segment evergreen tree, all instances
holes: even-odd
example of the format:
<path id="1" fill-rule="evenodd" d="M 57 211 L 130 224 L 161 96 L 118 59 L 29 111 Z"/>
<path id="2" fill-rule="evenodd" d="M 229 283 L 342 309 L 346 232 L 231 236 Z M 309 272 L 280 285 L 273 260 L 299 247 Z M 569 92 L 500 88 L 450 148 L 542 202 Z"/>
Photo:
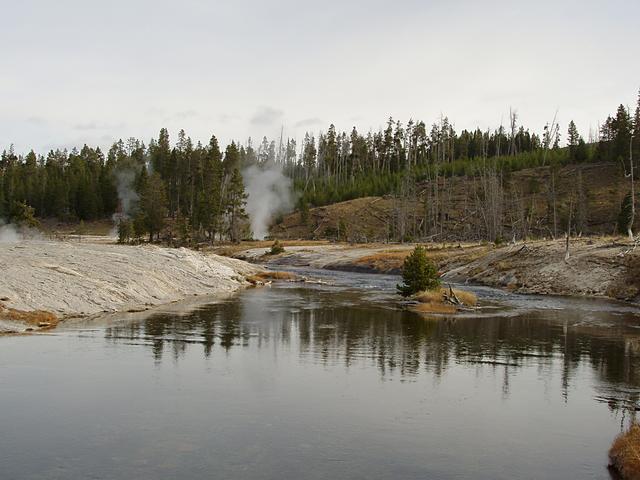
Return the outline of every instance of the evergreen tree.
<path id="1" fill-rule="evenodd" d="M 407 256 L 404 262 L 402 271 L 403 285 L 397 285 L 398 293 L 405 297 L 410 296 L 422 291 L 433 290 L 439 287 L 440 283 L 437 270 L 433 263 L 427 258 L 425 249 L 418 245 L 409 256 Z"/>
<path id="2" fill-rule="evenodd" d="M 241 169 L 240 160 L 240 153 L 238 147 L 235 142 L 231 142 L 226 148 L 225 153 L 224 160 L 223 164 L 225 173 L 232 173 L 236 169 Z"/>
<path id="3" fill-rule="evenodd" d="M 118 243 L 124 244 L 129 242 L 134 233 L 133 224 L 130 219 L 126 218 L 121 218 L 118 223 Z"/>
<path id="4" fill-rule="evenodd" d="M 222 169 L 221 154 L 216 137 L 212 136 L 203 159 L 202 180 L 202 189 L 199 196 L 197 222 L 202 229 L 207 233 L 210 241 L 213 242 L 216 234 L 220 228 L 222 211 L 222 194 L 223 174 Z"/>
<path id="5" fill-rule="evenodd" d="M 165 186 L 159 174 L 154 172 L 148 179 L 143 189 L 139 205 L 140 211 L 144 220 L 144 226 L 149 235 L 149 242 L 153 241 L 155 234 L 159 239 L 159 235 L 164 225 L 165 219 L 168 213 Z"/>
<path id="6" fill-rule="evenodd" d="M 620 234 L 627 234 L 630 229 L 633 230 L 633 225 L 634 221 L 633 216 L 632 200 L 631 193 L 625 195 L 623 200 L 617 222 L 617 229 Z"/>
<path id="7" fill-rule="evenodd" d="M 9 221 L 21 227 L 25 226 L 30 228 L 34 228 L 39 226 L 39 222 L 35 216 L 35 209 L 24 202 L 14 201 L 12 205 Z"/>
<path id="8" fill-rule="evenodd" d="M 572 162 L 576 160 L 576 156 L 578 145 L 580 140 L 580 136 L 577 130 L 577 128 L 573 120 L 571 120 L 568 127 L 568 140 L 569 156 Z"/>
<path id="9" fill-rule="evenodd" d="M 245 210 L 246 200 L 248 197 L 244 190 L 244 186 L 242 177 L 238 168 L 234 168 L 227 191 L 226 202 L 226 210 L 229 221 L 229 236 L 232 242 L 239 242 L 240 238 L 240 225 L 242 221 L 246 220 L 248 216 Z"/>

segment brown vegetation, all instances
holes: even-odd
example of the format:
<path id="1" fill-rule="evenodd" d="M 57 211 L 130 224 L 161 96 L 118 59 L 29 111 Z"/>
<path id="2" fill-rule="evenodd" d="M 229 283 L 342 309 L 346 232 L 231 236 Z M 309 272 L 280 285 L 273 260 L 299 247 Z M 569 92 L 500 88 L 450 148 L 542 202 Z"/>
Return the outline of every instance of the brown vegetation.
<path id="1" fill-rule="evenodd" d="M 609 286 L 606 293 L 610 297 L 625 300 L 632 300 L 638 297 L 640 293 L 640 257 L 634 252 L 629 252 L 629 254 L 624 255 L 622 262 L 623 265 L 626 270 L 626 274 L 620 277 Z"/>
<path id="2" fill-rule="evenodd" d="M 486 202 L 480 201 L 491 192 L 483 192 L 478 177 L 464 177 L 440 178 L 437 183 L 440 202 L 437 212 L 425 209 L 425 204 L 435 208 L 428 200 L 428 192 L 436 186 L 436 182 L 424 181 L 418 184 L 416 197 L 404 200 L 393 196 L 364 197 L 310 209 L 307 221 L 302 221 L 300 212 L 293 212 L 272 228 L 272 236 L 279 238 L 337 239 L 338 235 L 349 242 L 371 242 L 395 240 L 399 238 L 397 220 L 400 211 L 405 212 L 407 232 L 418 229 L 419 234 L 405 236 L 417 240 L 475 240 L 483 238 L 491 241 L 495 239 L 559 237 L 563 234 L 571 206 L 575 205 L 574 198 L 581 197 L 581 204 L 572 211 L 574 232 L 585 235 L 602 234 L 608 235 L 614 232 L 621 201 L 628 188 L 628 180 L 621 174 L 619 165 L 614 163 L 595 163 L 580 165 L 569 165 L 556 169 L 546 166 L 511 172 L 503 178 L 495 199 L 500 199 L 497 212 L 488 212 Z M 346 232 L 340 232 L 340 221 L 346 226 Z M 489 216 L 495 225 L 487 225 Z"/>
<path id="3" fill-rule="evenodd" d="M 442 287 L 437 290 L 423 292 L 416 295 L 415 299 L 422 303 L 444 303 L 450 295 L 450 287 Z M 452 289 L 455 296 L 464 306 L 475 306 L 477 303 L 477 297 L 474 293 L 467 291 L 456 289 Z"/>
<path id="4" fill-rule="evenodd" d="M 390 273 L 400 270 L 406 257 L 412 252 L 406 248 L 402 250 L 391 250 L 373 253 L 373 254 L 361 257 L 355 260 L 354 265 L 367 268 L 380 273 Z"/>
<path id="5" fill-rule="evenodd" d="M 640 480 L 640 425 L 634 422 L 627 432 L 622 433 L 615 439 L 609 452 L 610 465 L 618 471 L 624 480 Z"/>
<path id="6" fill-rule="evenodd" d="M 78 234 L 96 236 L 108 236 L 114 228 L 114 224 L 111 219 L 107 219 L 83 222 L 82 226 L 79 222 L 64 222 L 49 218 L 47 219 L 42 219 L 40 223 L 40 228 L 45 236 L 49 236 L 53 238 L 73 236 Z"/>
<path id="7" fill-rule="evenodd" d="M 31 326 L 35 326 L 41 329 L 55 328 L 59 321 L 59 318 L 53 313 L 42 310 L 24 311 L 11 308 L 7 308 L 0 304 L 0 320 L 5 320 L 21 322 Z"/>
<path id="8" fill-rule="evenodd" d="M 294 274 L 290 272 L 276 271 L 264 271 L 245 277 L 248 282 L 254 285 L 262 285 L 269 282 L 273 280 L 288 281 L 295 281 L 298 277 Z"/>
<path id="9" fill-rule="evenodd" d="M 474 307 L 477 303 L 477 298 L 474 293 L 462 290 L 454 289 L 447 287 L 441 287 L 437 290 L 421 292 L 413 297 L 418 303 L 411 306 L 411 310 L 423 313 L 446 314 L 452 314 L 464 307 Z"/>
<path id="10" fill-rule="evenodd" d="M 491 247 L 487 245 L 471 244 L 458 244 L 454 245 L 440 244 L 424 244 L 427 258 L 435 264 L 439 270 L 447 270 L 455 266 L 471 262 L 481 257 L 487 253 Z M 353 260 L 352 264 L 358 268 L 365 268 L 377 273 L 400 273 L 405 259 L 411 252 L 414 245 L 408 244 L 397 248 L 379 251 L 361 257 Z M 370 245 L 357 245 L 356 248 L 368 247 Z"/>
<path id="11" fill-rule="evenodd" d="M 223 244 L 212 247 L 205 247 L 201 249 L 201 251 L 214 253 L 222 256 L 235 257 L 240 253 L 250 249 L 254 249 L 261 248 L 270 249 L 273 244 L 273 240 L 257 240 L 253 241 L 245 241 L 235 244 Z M 325 245 L 329 243 L 328 241 L 295 240 L 286 241 L 281 240 L 280 243 L 284 248 L 294 246 Z"/>

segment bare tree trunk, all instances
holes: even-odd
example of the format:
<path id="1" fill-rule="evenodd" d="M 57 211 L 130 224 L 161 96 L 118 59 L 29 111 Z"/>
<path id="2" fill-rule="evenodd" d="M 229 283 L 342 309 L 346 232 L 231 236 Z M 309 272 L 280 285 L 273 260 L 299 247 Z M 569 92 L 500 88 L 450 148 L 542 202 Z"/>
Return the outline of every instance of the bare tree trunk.
<path id="1" fill-rule="evenodd" d="M 570 243 L 571 227 L 572 220 L 573 202 L 573 198 L 571 198 L 569 205 L 568 221 L 566 234 L 565 257 L 564 256 L 565 261 L 568 261 L 570 257 L 569 248 Z"/>
<path id="2" fill-rule="evenodd" d="M 627 228 L 629 240 L 634 241 L 633 226 L 635 218 L 635 202 L 634 179 L 634 169 L 632 151 L 633 140 L 633 136 L 631 136 L 630 141 L 630 148 L 629 152 L 630 166 L 631 192 L 631 214 L 629 222 Z"/>

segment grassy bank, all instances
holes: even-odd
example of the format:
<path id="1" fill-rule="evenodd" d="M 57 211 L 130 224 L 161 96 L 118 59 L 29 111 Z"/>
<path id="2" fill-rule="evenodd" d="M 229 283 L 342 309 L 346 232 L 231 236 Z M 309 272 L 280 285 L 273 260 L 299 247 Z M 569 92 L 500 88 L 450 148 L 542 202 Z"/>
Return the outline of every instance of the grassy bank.
<path id="1" fill-rule="evenodd" d="M 623 480 L 640 480 L 640 425 L 634 422 L 627 431 L 621 434 L 615 439 L 609 452 L 610 464 L 621 476 Z"/>

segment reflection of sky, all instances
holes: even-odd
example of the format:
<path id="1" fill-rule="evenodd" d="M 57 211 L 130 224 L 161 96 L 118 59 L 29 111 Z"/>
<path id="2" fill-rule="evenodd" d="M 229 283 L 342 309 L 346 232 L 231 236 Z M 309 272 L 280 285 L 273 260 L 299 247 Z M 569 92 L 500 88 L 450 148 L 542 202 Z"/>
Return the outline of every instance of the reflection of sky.
<path id="1" fill-rule="evenodd" d="M 184 315 L 162 314 L 114 326 L 79 325 L 44 336 L 4 338 L 0 354 L 0 411 L 12 414 L 0 416 L 0 449 L 7 478 L 85 478 L 98 471 L 105 478 L 441 478 L 512 479 L 515 471 L 523 478 L 605 478 L 606 450 L 621 425 L 620 407 L 629 407 L 640 384 L 637 353 L 629 346 L 638 336 L 621 321 L 615 327 L 565 322 L 556 309 L 506 316 L 429 321 L 405 311 L 374 306 L 359 292 L 320 287 L 287 286 L 242 291 L 238 296 Z M 386 282 L 382 277 L 371 277 L 373 282 Z"/>
<path id="2" fill-rule="evenodd" d="M 14 143 L 20 152 L 32 147 L 41 152 L 60 146 L 80 146 L 86 142 L 104 147 L 117 138 L 138 137 L 146 141 L 167 126 L 175 139 L 179 127 L 204 144 L 214 132 L 223 145 L 234 139 L 276 137 L 284 125 L 285 133 L 300 140 L 306 130 L 317 132 L 333 122 L 341 130 L 378 128 L 391 115 L 406 123 L 410 117 L 423 119 L 429 125 L 447 114 L 459 129 L 506 125 L 510 106 L 518 110 L 521 121 L 539 133 L 558 108 L 563 133 L 569 120 L 573 118 L 584 136 L 621 103 L 634 105 L 640 71 L 637 57 L 639 2 L 624 0 L 604 2 L 574 0 L 526 2 L 456 0 L 449 2 L 408 0 L 385 2 L 378 0 L 308 2 L 247 0 L 232 2 L 186 0 L 182 2 L 140 0 L 103 2 L 27 0 L 19 2 L 4 2 L 0 46 L 2 73 L 0 77 L 0 148 Z"/>

